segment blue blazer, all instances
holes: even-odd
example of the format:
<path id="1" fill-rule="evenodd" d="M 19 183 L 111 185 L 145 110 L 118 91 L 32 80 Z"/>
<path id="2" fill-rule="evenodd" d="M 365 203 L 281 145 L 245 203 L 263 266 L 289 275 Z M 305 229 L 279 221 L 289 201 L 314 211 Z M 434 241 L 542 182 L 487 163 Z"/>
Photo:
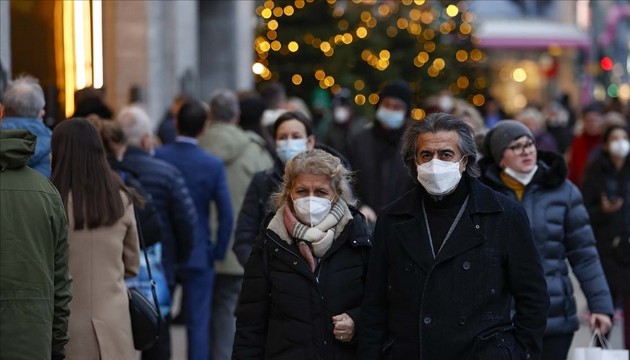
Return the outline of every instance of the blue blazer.
<path id="1" fill-rule="evenodd" d="M 223 161 L 217 157 L 207 153 L 196 145 L 187 142 L 175 141 L 177 142 L 157 148 L 155 156 L 172 164 L 181 171 L 197 210 L 198 216 L 196 231 L 196 240 L 187 265 L 190 268 L 204 268 L 213 267 L 215 259 L 220 260 L 224 258 L 227 250 L 233 225 L 233 212 L 226 177 L 225 167 Z M 209 219 L 211 215 L 210 209 L 213 202 L 218 212 L 218 225 L 216 242 L 212 239 Z"/>

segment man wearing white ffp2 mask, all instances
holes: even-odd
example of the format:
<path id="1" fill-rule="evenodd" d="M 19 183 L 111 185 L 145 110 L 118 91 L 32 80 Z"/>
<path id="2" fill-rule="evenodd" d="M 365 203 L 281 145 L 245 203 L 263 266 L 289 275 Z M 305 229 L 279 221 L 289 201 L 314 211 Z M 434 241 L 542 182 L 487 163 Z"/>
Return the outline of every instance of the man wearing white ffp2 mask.
<path id="1" fill-rule="evenodd" d="M 516 202 L 498 194 L 477 180 L 476 148 L 472 129 L 462 120 L 447 113 L 433 113 L 423 120 L 408 125 L 402 137 L 402 153 L 405 164 L 419 184 L 380 211 L 374 231 L 374 244 L 362 302 L 358 359 L 382 357 L 383 339 L 391 338 L 391 357 L 419 358 L 438 359 L 500 358 L 507 351 L 517 358 L 539 358 L 548 304 L 546 285 L 537 250 L 532 237 L 525 211 Z M 498 348 L 494 341 L 479 342 L 480 332 L 491 339 L 507 337 Z M 442 334 L 458 332 L 458 341 L 454 342 Z M 493 317 L 480 322 L 475 320 L 491 312 Z M 422 333 L 423 345 L 417 346 L 417 338 Z M 513 317 L 510 310 L 512 300 L 516 304 Z M 524 331 L 502 331 L 513 327 Z M 444 286 L 455 282 L 457 286 Z M 461 333 L 462 326 L 468 330 Z"/>

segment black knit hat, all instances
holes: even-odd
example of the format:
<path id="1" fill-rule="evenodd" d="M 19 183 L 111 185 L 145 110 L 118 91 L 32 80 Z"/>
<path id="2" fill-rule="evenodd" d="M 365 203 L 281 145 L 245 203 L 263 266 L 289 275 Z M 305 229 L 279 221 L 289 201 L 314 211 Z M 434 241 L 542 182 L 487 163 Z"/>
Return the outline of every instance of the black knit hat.
<path id="1" fill-rule="evenodd" d="M 523 136 L 527 136 L 533 140 L 535 140 L 530 130 L 521 122 L 514 120 L 503 120 L 498 122 L 492 130 L 486 135 L 485 142 L 486 153 L 491 156 L 495 163 L 499 165 L 502 159 L 505 150 L 511 142 Z"/>
<path id="2" fill-rule="evenodd" d="M 411 109 L 411 104 L 412 92 L 409 86 L 406 82 L 402 81 L 396 81 L 389 84 L 380 91 L 379 96 L 379 101 L 377 105 L 378 106 L 382 100 L 387 97 L 393 97 L 398 99 L 402 101 L 406 104 L 407 108 L 407 112 L 409 113 Z"/>

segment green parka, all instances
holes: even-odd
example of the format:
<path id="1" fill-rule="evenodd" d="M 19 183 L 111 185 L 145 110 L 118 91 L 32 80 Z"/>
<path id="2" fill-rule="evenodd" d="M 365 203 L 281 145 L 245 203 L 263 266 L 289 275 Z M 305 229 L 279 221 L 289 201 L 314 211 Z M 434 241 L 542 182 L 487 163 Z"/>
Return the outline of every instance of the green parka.
<path id="1" fill-rule="evenodd" d="M 64 348 L 69 339 L 67 331 L 71 293 L 71 280 L 68 265 L 67 221 L 62 201 L 58 192 L 51 182 L 34 170 L 25 165 L 35 149 L 36 136 L 26 130 L 1 130 L 0 135 L 0 359 L 31 360 L 63 358 Z"/>

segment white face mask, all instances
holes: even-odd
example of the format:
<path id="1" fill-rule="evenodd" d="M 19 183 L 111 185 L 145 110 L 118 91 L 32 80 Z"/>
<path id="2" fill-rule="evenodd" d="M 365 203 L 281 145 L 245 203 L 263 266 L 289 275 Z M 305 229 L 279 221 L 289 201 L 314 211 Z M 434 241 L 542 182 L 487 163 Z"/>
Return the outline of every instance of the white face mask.
<path id="1" fill-rule="evenodd" d="M 340 106 L 334 108 L 334 121 L 339 124 L 343 124 L 347 122 L 349 120 L 350 116 L 350 110 L 345 107 Z"/>
<path id="2" fill-rule="evenodd" d="M 287 162 L 299 153 L 307 150 L 307 138 L 297 139 L 280 140 L 276 141 L 276 152 L 278 156 L 283 163 Z"/>
<path id="3" fill-rule="evenodd" d="M 625 158 L 628 154 L 630 151 L 630 144 L 629 140 L 625 139 L 617 139 L 610 143 L 609 150 L 610 154 L 617 157 L 621 158 Z"/>
<path id="4" fill-rule="evenodd" d="M 538 168 L 537 164 L 528 172 L 519 172 L 508 167 L 505 168 L 505 173 L 523 185 L 527 186 L 530 183 L 534 176 Z"/>
<path id="5" fill-rule="evenodd" d="M 381 106 L 377 111 L 375 116 L 378 121 L 388 129 L 398 129 L 402 127 L 404 123 L 405 117 L 405 112 L 399 111 L 390 110 Z"/>
<path id="6" fill-rule="evenodd" d="M 453 162 L 434 159 L 429 162 L 423 164 L 417 165 L 417 170 L 418 174 L 417 179 L 430 195 L 443 195 L 452 191 L 458 184 L 462 176 L 460 169 L 460 164 L 463 159 L 458 162 Z"/>
<path id="7" fill-rule="evenodd" d="M 324 198 L 312 196 L 301 198 L 293 201 L 295 213 L 298 220 L 303 223 L 312 227 L 322 222 L 326 216 L 330 213 L 332 205 L 331 201 Z"/>

